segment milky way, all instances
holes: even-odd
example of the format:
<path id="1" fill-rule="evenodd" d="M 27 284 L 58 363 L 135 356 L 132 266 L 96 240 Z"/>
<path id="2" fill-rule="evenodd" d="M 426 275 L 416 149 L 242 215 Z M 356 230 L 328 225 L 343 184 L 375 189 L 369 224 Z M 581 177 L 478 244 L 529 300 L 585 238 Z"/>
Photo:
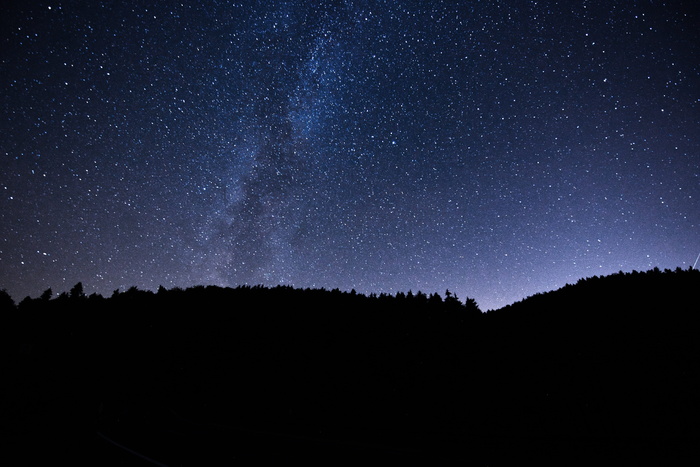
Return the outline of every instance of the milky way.
<path id="1" fill-rule="evenodd" d="M 473 297 L 485 311 L 595 274 L 691 266 L 700 250 L 699 19 L 693 2 L 609 1 L 556 2 L 550 1 L 344 1 L 174 2 L 99 1 L 13 2 L 2 15 L 0 93 L 0 284 L 17 300 L 50 287 L 57 293 L 82 280 L 86 291 L 110 295 L 113 289 L 255 284 L 352 289 L 365 293 L 452 290 L 461 298 Z"/>

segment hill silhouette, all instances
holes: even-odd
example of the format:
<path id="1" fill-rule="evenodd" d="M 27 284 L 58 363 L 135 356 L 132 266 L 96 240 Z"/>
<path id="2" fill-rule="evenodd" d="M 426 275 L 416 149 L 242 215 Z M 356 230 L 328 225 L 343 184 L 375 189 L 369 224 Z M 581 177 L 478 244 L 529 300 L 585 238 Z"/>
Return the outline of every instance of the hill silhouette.
<path id="1" fill-rule="evenodd" d="M 197 287 L 150 292 L 134 288 L 105 297 L 85 294 L 81 283 L 54 299 L 50 289 L 37 299 L 25 298 L 17 306 L 9 295 L 0 292 L 3 378 L 0 435 L 13 455 L 31 456 L 49 452 L 104 465 L 106 460 L 171 465 L 201 465 L 215 460 L 226 465 L 252 456 L 258 459 L 452 459 L 490 462 L 500 457 L 557 456 L 569 464 L 584 455 L 660 456 L 681 452 L 700 441 L 700 352 L 697 292 L 700 288 L 699 270 L 655 270 L 589 278 L 484 314 L 473 300 L 422 293 L 374 294 L 285 287 Z"/>

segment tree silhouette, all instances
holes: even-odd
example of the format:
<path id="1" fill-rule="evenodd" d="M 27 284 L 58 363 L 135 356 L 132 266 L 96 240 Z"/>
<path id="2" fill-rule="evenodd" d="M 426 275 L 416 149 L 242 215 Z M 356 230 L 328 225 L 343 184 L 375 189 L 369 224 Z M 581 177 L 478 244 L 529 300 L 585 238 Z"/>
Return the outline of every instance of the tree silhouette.
<path id="1" fill-rule="evenodd" d="M 467 298 L 465 301 L 465 308 L 468 313 L 472 313 L 472 314 L 476 313 L 481 314 L 481 311 L 475 299 L 471 298 Z"/>
<path id="2" fill-rule="evenodd" d="M 446 311 L 459 311 L 462 307 L 462 305 L 458 298 L 456 294 L 454 294 L 447 289 L 445 293 L 445 298 L 444 302 Z"/>
<path id="3" fill-rule="evenodd" d="M 11 297 L 6 291 L 5 289 L 0 289 L 0 310 L 4 310 L 13 309 L 15 306 L 14 300 Z"/>
<path id="4" fill-rule="evenodd" d="M 40 300 L 45 301 L 47 301 L 51 299 L 53 295 L 52 289 L 51 288 L 47 288 L 42 294 L 41 293 Z"/>
<path id="5" fill-rule="evenodd" d="M 70 293 L 69 295 L 71 299 L 81 299 L 85 297 L 83 286 L 82 282 L 78 282 L 71 288 Z"/>

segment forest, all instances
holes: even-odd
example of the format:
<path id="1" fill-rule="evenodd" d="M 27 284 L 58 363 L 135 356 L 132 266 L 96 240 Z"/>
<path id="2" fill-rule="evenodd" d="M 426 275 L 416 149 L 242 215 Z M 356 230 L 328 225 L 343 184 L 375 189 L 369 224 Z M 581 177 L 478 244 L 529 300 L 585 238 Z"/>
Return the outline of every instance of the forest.
<path id="1" fill-rule="evenodd" d="M 81 282 L 67 292 L 55 294 L 50 290 L 17 303 L 6 292 L 0 292 L 0 438 L 2 455 L 23 458 L 29 466 L 43 456 L 96 465 L 229 465 L 245 460 L 459 460 L 488 466 L 500 459 L 554 459 L 572 464 L 605 458 L 666 460 L 690 452 L 700 441 L 700 349 L 697 293 L 700 289 L 700 270 L 680 268 L 589 277 L 557 290 L 535 295 L 500 309 L 482 313 L 474 299 L 415 292 L 365 295 L 350 291 L 254 286 L 227 287 L 205 286 L 172 289 L 115 291 L 110 297 L 84 294 Z"/>

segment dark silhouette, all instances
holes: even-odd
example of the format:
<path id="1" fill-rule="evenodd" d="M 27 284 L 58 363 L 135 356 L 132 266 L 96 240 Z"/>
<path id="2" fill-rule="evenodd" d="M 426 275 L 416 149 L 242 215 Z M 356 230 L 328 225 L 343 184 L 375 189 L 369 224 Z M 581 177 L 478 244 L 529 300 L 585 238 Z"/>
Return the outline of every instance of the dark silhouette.
<path id="1" fill-rule="evenodd" d="M 586 279 L 484 314 L 473 299 L 460 300 L 448 290 L 444 296 L 415 292 L 365 295 L 352 291 L 253 286 L 226 288 L 213 286 L 169 289 L 116 291 L 108 298 L 85 294 L 81 282 L 52 300 L 50 288 L 37 299 L 25 298 L 17 307 L 8 293 L 0 292 L 3 386 L 0 427 L 3 438 L 16 449 L 54 443 L 57 451 L 90 456 L 93 462 L 120 456 L 134 456 L 122 447 L 163 464 L 198 465 L 216 461 L 231 463 L 245 455 L 282 459 L 332 456 L 361 459 L 489 460 L 512 456 L 557 455 L 570 466 L 572 452 L 597 458 L 615 453 L 626 459 L 678 453 L 700 441 L 700 349 L 697 292 L 700 288 L 700 272 L 693 270 L 653 270 Z"/>
<path id="2" fill-rule="evenodd" d="M 47 288 L 42 294 L 41 293 L 40 300 L 45 301 L 47 301 L 51 299 L 53 295 L 52 289 L 51 288 Z"/>
<path id="3" fill-rule="evenodd" d="M 84 295 L 83 286 L 82 282 L 78 282 L 71 288 L 70 293 L 70 298 L 76 300 L 74 299 L 79 299 L 84 298 Z"/>
<path id="4" fill-rule="evenodd" d="M 0 312 L 5 312 L 14 309 L 15 306 L 14 301 L 11 296 L 7 293 L 5 289 L 0 289 Z"/>

